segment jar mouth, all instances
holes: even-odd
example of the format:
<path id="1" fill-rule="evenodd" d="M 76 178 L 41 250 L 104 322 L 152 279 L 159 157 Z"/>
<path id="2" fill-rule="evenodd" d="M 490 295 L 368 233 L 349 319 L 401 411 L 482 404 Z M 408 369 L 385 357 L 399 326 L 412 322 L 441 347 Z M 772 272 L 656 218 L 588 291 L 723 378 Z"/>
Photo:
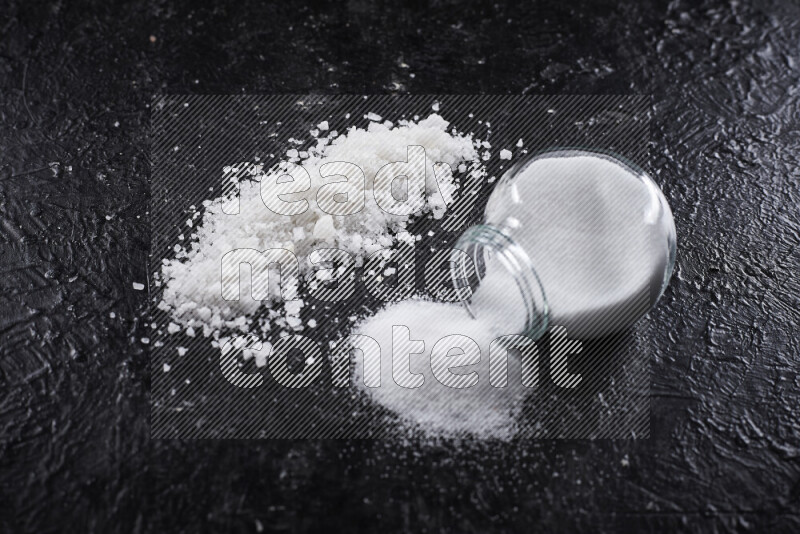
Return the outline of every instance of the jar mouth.
<path id="1" fill-rule="evenodd" d="M 501 228 L 484 224 L 471 227 L 464 232 L 453 247 L 465 253 L 454 255 L 451 274 L 454 287 L 464 287 L 466 281 L 473 291 L 486 276 L 489 259 L 495 259 L 514 280 L 524 303 L 526 315 L 523 332 L 516 332 L 534 339 L 541 337 L 547 330 L 549 318 L 549 307 L 543 286 L 528 254 L 506 233 Z M 467 311 L 473 318 L 477 318 L 476 312 L 469 298 L 462 301 Z"/>

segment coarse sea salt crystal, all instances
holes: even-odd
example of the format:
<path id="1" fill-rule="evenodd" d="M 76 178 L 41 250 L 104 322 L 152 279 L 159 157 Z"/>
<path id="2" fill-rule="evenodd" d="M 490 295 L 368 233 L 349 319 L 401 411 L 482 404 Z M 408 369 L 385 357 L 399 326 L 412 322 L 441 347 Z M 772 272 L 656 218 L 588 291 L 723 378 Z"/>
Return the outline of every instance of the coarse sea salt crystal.
<path id="1" fill-rule="evenodd" d="M 287 301 L 284 306 L 285 311 L 290 315 L 295 315 L 299 314 L 301 309 L 304 305 L 303 300 L 299 299 L 291 301 Z"/>
<path id="2" fill-rule="evenodd" d="M 315 238 L 325 240 L 332 239 L 337 235 L 337 231 L 334 225 L 333 219 L 331 215 L 324 215 L 317 220 L 314 227 L 313 234 Z"/>

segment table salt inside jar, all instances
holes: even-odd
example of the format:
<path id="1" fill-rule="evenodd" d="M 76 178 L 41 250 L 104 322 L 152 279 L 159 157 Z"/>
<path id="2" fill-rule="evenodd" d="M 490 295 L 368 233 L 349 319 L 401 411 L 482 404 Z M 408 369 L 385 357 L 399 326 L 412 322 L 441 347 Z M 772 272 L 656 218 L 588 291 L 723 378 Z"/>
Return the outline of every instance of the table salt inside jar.
<path id="1" fill-rule="evenodd" d="M 594 152 L 570 150 L 542 153 L 511 168 L 498 183 L 487 204 L 484 223 L 470 228 L 460 238 L 455 248 L 464 252 L 454 256 L 453 278 L 456 284 L 468 279 L 474 293 L 465 303 L 470 314 L 478 320 L 492 322 L 505 333 L 520 332 L 537 339 L 552 325 L 563 326 L 570 338 L 586 339 L 608 335 L 628 327 L 647 311 L 662 294 L 670 278 L 675 260 L 676 241 L 673 217 L 663 193 L 646 173 L 614 156 Z"/>

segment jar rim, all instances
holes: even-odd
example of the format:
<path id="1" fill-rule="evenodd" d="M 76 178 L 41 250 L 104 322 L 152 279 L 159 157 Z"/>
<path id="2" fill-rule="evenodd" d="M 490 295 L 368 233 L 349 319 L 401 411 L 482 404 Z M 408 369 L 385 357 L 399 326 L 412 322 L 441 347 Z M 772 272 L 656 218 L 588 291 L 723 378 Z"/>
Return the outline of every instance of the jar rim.
<path id="1" fill-rule="evenodd" d="M 480 274 L 480 266 L 485 263 L 486 254 L 495 254 L 500 261 L 499 262 L 513 278 L 522 296 L 526 309 L 526 317 L 524 331 L 520 333 L 535 340 L 542 336 L 548 328 L 549 316 L 549 306 L 544 288 L 529 256 L 521 246 L 510 236 L 499 227 L 486 224 L 480 224 L 468 228 L 459 238 L 454 248 L 464 253 L 454 258 L 455 267 L 451 272 L 454 284 L 460 283 L 469 279 L 469 259 L 479 284 L 484 276 Z M 469 314 L 475 319 L 475 313 L 470 304 L 470 298 L 462 301 Z"/>

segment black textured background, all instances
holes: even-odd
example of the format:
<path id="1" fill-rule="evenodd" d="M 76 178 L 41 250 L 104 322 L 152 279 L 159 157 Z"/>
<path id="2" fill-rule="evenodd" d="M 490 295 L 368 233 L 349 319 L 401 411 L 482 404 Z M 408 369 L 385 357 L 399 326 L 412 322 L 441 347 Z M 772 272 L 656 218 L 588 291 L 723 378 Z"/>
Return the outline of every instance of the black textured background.
<path id="1" fill-rule="evenodd" d="M 795 532 L 800 530 L 800 344 L 797 340 L 800 172 L 800 7 L 795 2 L 543 3 L 509 6 L 494 3 L 416 2 L 401 7 L 389 2 L 350 1 L 309 7 L 251 2 L 202 7 L 196 2 L 130 4 L 4 0 L 0 5 L 0 415 L 0 532 L 398 531 L 648 531 Z M 653 93 L 652 170 L 673 205 L 679 236 L 678 270 L 653 317 L 659 325 L 653 352 L 651 439 L 644 441 L 528 441 L 501 446 L 470 443 L 412 444 L 390 441 L 151 441 L 148 437 L 148 357 L 138 339 L 146 334 L 146 293 L 133 291 L 130 282 L 147 277 L 149 104 L 154 93 L 332 92 L 405 93 Z"/>

